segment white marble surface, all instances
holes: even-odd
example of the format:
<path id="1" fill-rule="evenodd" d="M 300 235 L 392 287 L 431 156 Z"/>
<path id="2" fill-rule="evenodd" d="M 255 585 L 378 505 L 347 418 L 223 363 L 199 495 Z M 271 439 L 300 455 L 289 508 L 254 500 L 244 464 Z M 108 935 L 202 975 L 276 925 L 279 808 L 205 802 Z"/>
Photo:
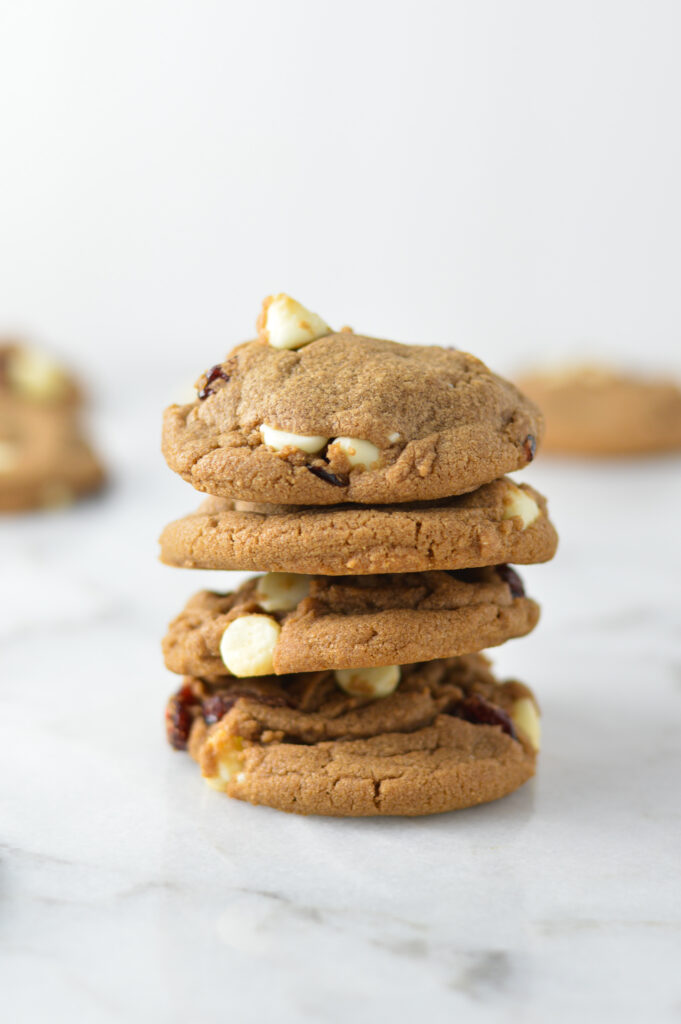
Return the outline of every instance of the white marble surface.
<path id="1" fill-rule="evenodd" d="M 537 689 L 545 715 L 545 742 L 537 779 L 504 802 L 425 820 L 307 820 L 226 800 L 203 785 L 193 762 L 165 746 L 161 712 L 175 680 L 162 667 L 158 645 L 165 623 L 208 575 L 167 569 L 156 563 L 155 537 L 164 522 L 194 507 L 194 494 L 166 470 L 156 450 L 161 387 L 132 404 L 122 398 L 102 413 L 96 427 L 118 476 L 107 497 L 71 510 L 0 522 L 0 615 L 2 912 L 0 921 L 2 1018 L 14 1022 L 284 1021 L 560 1021 L 565 1020 L 678 1021 L 681 1014 L 681 741 L 680 545 L 681 461 L 673 459 L 614 466 L 559 465 L 540 458 L 527 477 L 548 494 L 563 543 L 553 564 L 522 571 L 531 593 L 544 603 L 543 619 L 535 634 L 494 654 L 500 672 L 519 675 Z"/>

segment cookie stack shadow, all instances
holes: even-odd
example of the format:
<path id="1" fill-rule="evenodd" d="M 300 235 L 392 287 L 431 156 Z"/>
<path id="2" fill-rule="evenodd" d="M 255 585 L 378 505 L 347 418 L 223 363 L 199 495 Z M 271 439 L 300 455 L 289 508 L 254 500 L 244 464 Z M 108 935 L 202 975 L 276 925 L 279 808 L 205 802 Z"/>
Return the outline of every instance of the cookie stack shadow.
<path id="1" fill-rule="evenodd" d="M 241 345 L 200 379 L 196 402 L 166 410 L 163 447 L 168 464 L 208 497 L 196 512 L 168 525 L 161 536 L 161 558 L 174 567 L 261 572 L 228 594 L 201 590 L 172 622 L 163 643 L 166 666 L 184 679 L 166 707 L 167 739 L 196 758 L 207 783 L 230 796 L 288 811 L 341 816 L 420 815 L 467 807 L 507 795 L 533 775 L 539 743 L 539 710 L 532 692 L 519 681 L 497 682 L 482 651 L 531 632 L 540 614 L 511 564 L 543 563 L 553 556 L 558 540 L 540 493 L 505 476 L 532 461 L 544 427 L 538 410 L 518 390 L 462 351 L 402 345 L 337 331 L 284 295 L 265 301 L 257 340 Z"/>

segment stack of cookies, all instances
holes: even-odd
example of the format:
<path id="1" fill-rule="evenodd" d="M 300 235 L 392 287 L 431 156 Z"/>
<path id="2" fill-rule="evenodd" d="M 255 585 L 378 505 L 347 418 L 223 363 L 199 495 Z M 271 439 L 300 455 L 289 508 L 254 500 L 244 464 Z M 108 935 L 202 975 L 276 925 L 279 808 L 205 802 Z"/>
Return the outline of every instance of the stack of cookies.
<path id="1" fill-rule="evenodd" d="M 504 476 L 531 462 L 542 433 L 542 414 L 517 389 L 466 352 L 435 347 L 409 346 L 334 330 L 287 295 L 267 298 L 258 322 L 258 339 L 241 345 L 199 379 L 197 401 L 165 411 L 163 449 L 168 465 L 209 497 L 197 512 L 168 525 L 161 536 L 162 560 L 171 566 L 261 572 L 231 593 L 199 592 L 172 623 L 163 644 L 167 667 L 185 678 L 166 710 L 169 743 L 195 757 L 208 784 L 230 796 L 289 811 L 333 815 L 419 815 L 470 806 L 507 795 L 533 775 L 539 742 L 538 705 L 529 689 L 517 681 L 499 683 L 481 651 L 532 631 L 540 612 L 509 563 L 540 563 L 552 558 L 558 541 L 541 494 Z"/>
<path id="2" fill-rule="evenodd" d="M 83 433 L 80 418 L 82 402 L 81 389 L 67 371 L 44 352 L 10 339 L 0 341 L 0 512 L 12 512 L 71 503 L 78 497 L 98 490 L 104 482 L 104 471 Z"/>

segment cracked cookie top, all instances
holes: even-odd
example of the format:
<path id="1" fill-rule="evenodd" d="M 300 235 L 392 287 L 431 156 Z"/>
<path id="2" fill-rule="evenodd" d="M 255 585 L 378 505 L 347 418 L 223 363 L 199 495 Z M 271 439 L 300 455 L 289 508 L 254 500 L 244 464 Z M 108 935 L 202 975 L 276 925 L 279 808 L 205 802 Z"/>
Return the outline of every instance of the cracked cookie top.
<path id="1" fill-rule="evenodd" d="M 240 345 L 223 361 L 200 377 L 196 402 L 166 409 L 162 447 L 169 466 L 201 492 L 243 500 L 290 504 L 387 503 L 434 499 L 464 493 L 527 464 L 533 457 L 544 428 L 539 410 L 512 384 L 491 372 L 478 358 L 459 350 L 409 345 L 354 334 L 349 328 L 333 333 L 321 320 L 298 347 L 277 346 L 279 322 L 273 321 L 257 340 Z"/>

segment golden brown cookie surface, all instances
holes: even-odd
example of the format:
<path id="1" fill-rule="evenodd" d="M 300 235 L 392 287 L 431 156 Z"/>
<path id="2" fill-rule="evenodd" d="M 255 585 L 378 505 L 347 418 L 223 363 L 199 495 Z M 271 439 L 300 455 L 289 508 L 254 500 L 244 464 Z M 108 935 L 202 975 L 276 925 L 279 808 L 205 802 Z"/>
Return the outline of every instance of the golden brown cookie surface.
<path id="1" fill-rule="evenodd" d="M 275 573 L 249 580 L 235 592 L 225 595 L 203 590 L 195 595 L 170 626 L 163 643 L 166 665 L 172 672 L 212 679 L 228 676 L 246 676 L 391 666 L 476 652 L 530 632 L 539 620 L 538 604 L 526 597 L 519 577 L 507 566 L 464 571 L 460 573 L 435 572 L 355 577 L 309 577 Z"/>
<path id="2" fill-rule="evenodd" d="M 513 385 L 492 373 L 481 361 L 463 351 L 408 345 L 342 332 L 321 336 L 298 350 L 278 349 L 261 339 L 238 346 L 225 360 L 202 378 L 196 403 L 166 409 L 162 447 L 169 466 L 199 490 L 209 494 L 242 500 L 325 506 L 348 502 L 367 504 L 430 500 L 470 491 L 508 472 L 522 468 L 531 460 L 544 430 L 540 412 Z"/>
<path id="3" fill-rule="evenodd" d="M 355 506 L 294 508 L 251 505 L 212 498 L 205 501 L 198 511 L 168 525 L 161 535 L 161 558 L 166 564 L 189 568 L 291 572 L 336 575 L 454 569 L 503 563 L 528 564 L 550 560 L 557 547 L 557 534 L 549 519 L 545 499 L 529 485 L 516 485 L 505 477 L 463 496 L 431 503 L 370 507 Z"/>

